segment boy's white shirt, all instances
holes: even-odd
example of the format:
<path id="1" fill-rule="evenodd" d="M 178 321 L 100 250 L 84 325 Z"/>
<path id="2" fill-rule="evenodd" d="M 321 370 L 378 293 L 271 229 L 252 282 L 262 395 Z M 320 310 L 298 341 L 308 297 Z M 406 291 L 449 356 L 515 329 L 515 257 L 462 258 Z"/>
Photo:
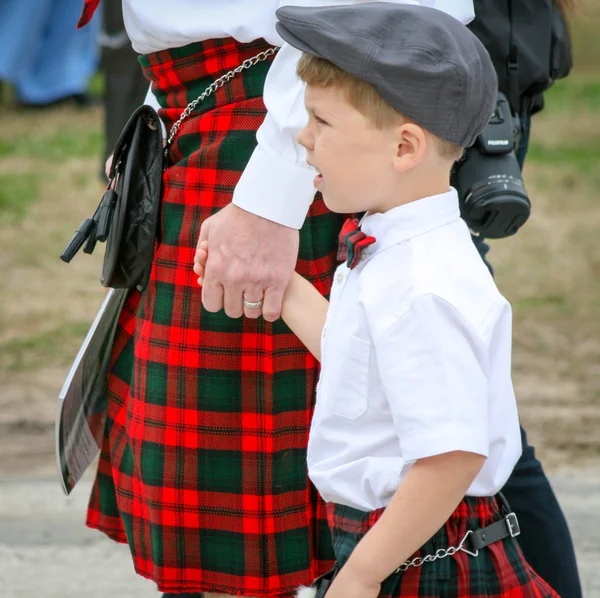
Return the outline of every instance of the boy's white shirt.
<path id="1" fill-rule="evenodd" d="M 262 38 L 274 45 L 281 46 L 267 77 L 264 93 L 267 115 L 257 134 L 258 144 L 235 190 L 233 203 L 248 211 L 293 228 L 301 228 L 315 193 L 313 182 L 315 171 L 306 164 L 305 149 L 296 142 L 296 135 L 308 120 L 304 105 L 304 85 L 296 78 L 295 67 L 301 53 L 282 41 L 275 29 L 275 11 L 283 5 L 322 6 L 364 3 L 368 0 L 236 0 L 170 0 L 166 11 L 164 0 L 123 0 L 123 11 L 126 28 L 135 50 L 145 54 L 212 38 L 233 37 L 242 43 Z M 419 4 L 443 10 L 465 24 L 474 18 L 473 0 L 386 0 L 400 4 Z M 145 102 L 158 109 L 158 104 L 150 91 Z"/>
<path id="2" fill-rule="evenodd" d="M 309 476 L 325 500 L 369 511 L 386 506 L 415 460 L 457 450 L 473 452 L 488 458 L 467 493 L 473 496 L 492 496 L 502 488 L 522 452 L 516 403 L 511 378 L 511 310 L 482 261 L 459 214 L 457 194 L 453 188 L 447 193 L 426 198 L 363 219 L 361 230 L 377 239 L 352 271 L 343 263 L 335 274 L 321 348 L 322 366 L 308 447 Z"/>

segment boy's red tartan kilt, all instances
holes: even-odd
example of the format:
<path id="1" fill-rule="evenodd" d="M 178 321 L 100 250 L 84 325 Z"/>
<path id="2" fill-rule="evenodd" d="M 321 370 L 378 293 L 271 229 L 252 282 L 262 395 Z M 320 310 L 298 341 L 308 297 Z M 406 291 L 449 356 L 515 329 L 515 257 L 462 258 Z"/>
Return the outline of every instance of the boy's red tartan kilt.
<path id="1" fill-rule="evenodd" d="M 121 316 L 110 379 L 108 420 L 99 467 L 88 511 L 87 524 L 130 546 L 136 571 L 169 592 L 218 592 L 256 596 L 286 595 L 329 569 L 334 561 L 325 509 L 308 479 L 305 454 L 318 372 L 317 363 L 282 322 L 229 318 L 222 312 L 213 315 L 201 309 L 201 292 L 191 267 L 201 223 L 232 200 L 233 190 L 255 146 L 255 134 L 265 115 L 262 93 L 269 60 L 244 71 L 199 105 L 193 116 L 184 121 L 170 153 L 169 167 L 165 172 L 160 235 L 149 284 L 144 294 L 132 293 Z M 141 57 L 142 65 L 163 108 L 161 115 L 168 129 L 185 107 L 220 76 L 268 47 L 264 40 L 243 45 L 231 39 L 220 39 Z M 328 294 L 336 262 L 337 239 L 342 217 L 328 212 L 319 196 L 313 203 L 300 236 L 298 271 L 312 281 L 323 294 Z"/>
<path id="2" fill-rule="evenodd" d="M 451 556 L 424 563 L 419 567 L 410 566 L 406 571 L 393 574 L 383 582 L 379 598 L 437 598 L 442 597 L 465 598 L 561 598 L 533 570 L 525 560 L 516 539 L 508 538 L 480 549 L 476 558 L 460 550 Z M 500 520 L 507 514 L 497 497 L 465 497 L 445 524 L 423 547 L 407 560 L 434 554 L 439 550 L 459 546 L 468 530 L 476 530 Z M 335 568 L 325 577 L 330 578 L 342 567 L 360 540 L 376 523 L 385 509 L 368 512 L 328 502 L 327 508 L 337 562 Z M 324 583 L 317 590 L 317 597 L 321 598 L 326 589 Z"/>

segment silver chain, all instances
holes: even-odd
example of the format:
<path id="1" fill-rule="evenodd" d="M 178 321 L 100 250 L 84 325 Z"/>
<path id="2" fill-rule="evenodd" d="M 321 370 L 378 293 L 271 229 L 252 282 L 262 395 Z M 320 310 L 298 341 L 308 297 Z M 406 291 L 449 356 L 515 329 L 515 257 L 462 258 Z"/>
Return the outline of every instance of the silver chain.
<path id="1" fill-rule="evenodd" d="M 260 62 L 265 60 L 277 52 L 280 48 L 270 48 L 249 59 L 245 60 L 242 64 L 227 73 L 215 81 L 196 99 L 187 105 L 179 119 L 172 125 L 167 144 L 169 147 L 177 134 L 182 123 L 195 109 L 198 104 L 213 93 L 219 88 L 224 86 L 231 79 L 245 70 L 250 68 Z"/>
<path id="2" fill-rule="evenodd" d="M 458 547 L 451 547 L 447 549 L 439 549 L 432 555 L 427 555 L 423 557 L 417 557 L 411 560 L 406 561 L 400 565 L 400 567 L 394 572 L 405 571 L 410 567 L 419 567 L 426 562 L 431 562 L 453 555 L 459 551 L 462 551 L 472 556 L 476 557 L 478 554 L 478 549 L 473 552 L 465 548 L 464 545 L 467 539 L 472 532 L 470 529 L 465 535 L 460 543 Z"/>

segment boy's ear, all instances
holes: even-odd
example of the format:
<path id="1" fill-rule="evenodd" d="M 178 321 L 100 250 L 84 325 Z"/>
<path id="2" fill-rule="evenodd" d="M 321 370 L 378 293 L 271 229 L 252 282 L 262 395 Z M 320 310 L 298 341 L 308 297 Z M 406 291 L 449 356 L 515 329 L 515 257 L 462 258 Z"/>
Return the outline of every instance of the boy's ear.
<path id="1" fill-rule="evenodd" d="M 395 132 L 396 150 L 396 154 L 394 158 L 394 167 L 397 172 L 404 172 L 418 165 L 423 159 L 427 150 L 427 137 L 422 127 L 415 123 L 409 122 L 405 122 L 397 127 Z"/>

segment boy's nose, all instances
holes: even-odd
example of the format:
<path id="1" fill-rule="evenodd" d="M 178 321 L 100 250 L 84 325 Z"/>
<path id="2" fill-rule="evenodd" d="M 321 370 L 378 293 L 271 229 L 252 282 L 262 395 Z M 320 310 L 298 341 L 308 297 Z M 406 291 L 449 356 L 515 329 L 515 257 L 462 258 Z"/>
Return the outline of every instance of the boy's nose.
<path id="1" fill-rule="evenodd" d="M 308 127 L 306 126 L 298 132 L 296 139 L 299 144 L 303 146 L 308 150 L 312 150 L 312 144 L 311 137 L 308 131 Z"/>

